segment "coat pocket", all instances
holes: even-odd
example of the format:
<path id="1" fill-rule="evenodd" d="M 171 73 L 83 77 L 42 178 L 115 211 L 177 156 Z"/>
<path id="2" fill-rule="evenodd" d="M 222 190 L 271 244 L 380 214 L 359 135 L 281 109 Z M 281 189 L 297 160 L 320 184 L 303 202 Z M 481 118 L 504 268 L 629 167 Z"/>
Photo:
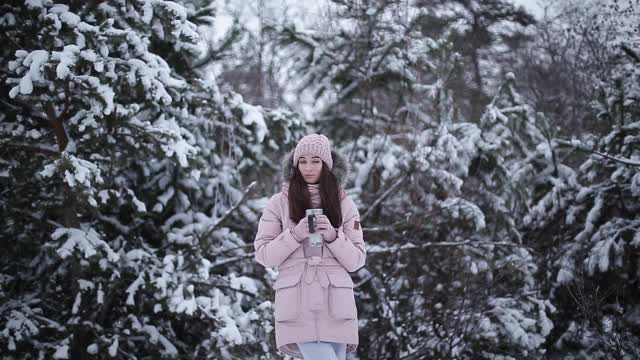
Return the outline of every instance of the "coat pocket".
<path id="1" fill-rule="evenodd" d="M 332 272 L 327 274 L 331 283 L 328 290 L 329 294 L 329 298 L 328 311 L 330 316 L 335 319 L 339 319 L 343 320 L 348 319 L 357 319 L 357 310 L 355 302 L 355 298 L 353 289 L 354 285 L 350 275 L 346 272 Z"/>
<path id="2" fill-rule="evenodd" d="M 300 314 L 300 295 L 301 288 L 298 286 L 302 273 L 298 271 L 298 273 L 284 275 L 276 279 L 274 286 L 276 292 L 275 297 L 275 312 L 274 317 L 276 321 L 281 321 L 294 320 L 298 318 Z"/>

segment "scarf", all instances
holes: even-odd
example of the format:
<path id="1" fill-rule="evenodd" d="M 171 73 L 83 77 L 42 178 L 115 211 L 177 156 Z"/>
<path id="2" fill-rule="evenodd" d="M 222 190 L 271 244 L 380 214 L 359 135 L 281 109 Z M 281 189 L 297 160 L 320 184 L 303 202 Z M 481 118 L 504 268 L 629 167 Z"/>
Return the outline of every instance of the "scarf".
<path id="1" fill-rule="evenodd" d="M 311 204 L 312 208 L 321 208 L 321 199 L 319 187 L 319 184 L 307 184 L 310 195 Z M 284 181 L 283 185 L 282 190 L 284 193 L 288 193 L 289 187 L 289 183 Z"/>
<path id="2" fill-rule="evenodd" d="M 311 205 L 314 208 L 321 208 L 321 199 L 319 187 L 319 184 L 307 184 L 308 186 L 309 191 L 310 195 Z"/>

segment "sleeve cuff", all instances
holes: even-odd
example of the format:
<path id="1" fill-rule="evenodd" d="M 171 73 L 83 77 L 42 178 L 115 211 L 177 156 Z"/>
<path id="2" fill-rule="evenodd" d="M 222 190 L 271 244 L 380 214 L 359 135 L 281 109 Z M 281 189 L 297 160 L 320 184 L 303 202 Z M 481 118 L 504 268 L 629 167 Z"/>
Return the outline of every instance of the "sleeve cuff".
<path id="1" fill-rule="evenodd" d="M 339 228 L 335 228 L 336 232 L 336 237 L 331 241 L 327 241 L 325 240 L 326 243 L 330 244 L 335 242 L 340 236 L 341 230 Z"/>
<path id="2" fill-rule="evenodd" d="M 296 248 L 301 245 L 302 242 L 297 240 L 297 238 L 296 238 L 290 228 L 285 230 L 288 234 L 290 236 L 285 236 L 287 235 L 286 232 L 284 238 L 288 240 L 289 244 L 293 246 L 292 247 Z"/>

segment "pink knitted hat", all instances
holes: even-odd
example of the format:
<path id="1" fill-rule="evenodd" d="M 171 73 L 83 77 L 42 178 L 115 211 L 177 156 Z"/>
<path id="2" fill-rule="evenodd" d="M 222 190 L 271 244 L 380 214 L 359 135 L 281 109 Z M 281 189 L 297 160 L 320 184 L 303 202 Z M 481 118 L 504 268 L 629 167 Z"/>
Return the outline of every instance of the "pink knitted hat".
<path id="1" fill-rule="evenodd" d="M 319 134 L 311 134 L 303 137 L 298 143 L 294 151 L 293 162 L 294 166 L 296 166 L 300 157 L 304 155 L 318 156 L 325 162 L 330 169 L 332 169 L 333 163 L 333 159 L 332 159 L 329 141 L 326 136 Z"/>

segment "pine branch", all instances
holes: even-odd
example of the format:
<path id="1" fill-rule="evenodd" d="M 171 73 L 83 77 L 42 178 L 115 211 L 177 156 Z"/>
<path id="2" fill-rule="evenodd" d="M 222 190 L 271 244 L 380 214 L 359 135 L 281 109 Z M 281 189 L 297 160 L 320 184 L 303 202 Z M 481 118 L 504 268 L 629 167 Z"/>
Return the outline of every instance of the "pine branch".
<path id="1" fill-rule="evenodd" d="M 625 44 L 621 44 L 623 45 L 620 45 L 621 49 L 636 62 L 639 63 L 640 63 L 640 55 L 639 55 L 632 49 Z"/>
<path id="2" fill-rule="evenodd" d="M 363 220 L 367 218 L 372 211 L 374 209 L 387 197 L 405 181 L 403 180 L 407 179 L 410 175 L 410 173 L 406 173 L 405 176 L 398 178 L 394 184 L 388 189 L 377 199 L 374 202 L 366 211 L 361 217 L 360 216 L 362 222 Z"/>
<path id="3" fill-rule="evenodd" d="M 480 241 L 467 240 L 463 241 L 453 241 L 431 242 L 422 243 L 417 245 L 410 243 L 399 246 L 382 247 L 376 245 L 372 245 L 367 248 L 367 254 L 381 254 L 394 253 L 403 250 L 411 250 L 422 249 L 432 247 L 447 247 L 470 246 L 474 247 L 483 246 L 492 246 L 515 247 L 521 247 L 529 249 L 528 247 L 516 243 L 504 241 Z"/>
<path id="4" fill-rule="evenodd" d="M 226 218 L 236 210 L 245 200 L 247 196 L 251 191 L 257 184 L 257 181 L 253 181 L 253 182 L 249 184 L 242 197 L 233 207 L 227 210 L 225 214 L 206 230 L 205 230 L 201 236 L 205 238 L 209 237 L 220 225 L 224 222 Z"/>
<path id="5" fill-rule="evenodd" d="M 231 263 L 241 261 L 249 258 L 253 258 L 255 256 L 255 252 L 250 252 L 252 253 L 249 253 L 230 258 L 226 258 L 215 262 L 215 263 L 211 265 L 210 269 L 227 265 Z"/>
<path id="6" fill-rule="evenodd" d="M 584 144 L 583 144 L 578 141 L 569 141 L 562 139 L 554 139 L 557 143 L 575 148 L 579 150 L 591 153 L 606 158 L 625 164 L 625 165 L 636 166 L 640 167 L 640 161 L 635 161 L 630 159 L 618 157 L 603 153 L 596 150 L 588 147 Z"/>
<path id="7" fill-rule="evenodd" d="M 35 145 L 32 145 L 24 143 L 16 143 L 10 142 L 8 143 L 4 143 L 3 145 L 5 146 L 12 147 L 20 149 L 27 150 L 46 155 L 49 157 L 57 157 L 60 153 L 50 148 L 46 148 Z"/>

